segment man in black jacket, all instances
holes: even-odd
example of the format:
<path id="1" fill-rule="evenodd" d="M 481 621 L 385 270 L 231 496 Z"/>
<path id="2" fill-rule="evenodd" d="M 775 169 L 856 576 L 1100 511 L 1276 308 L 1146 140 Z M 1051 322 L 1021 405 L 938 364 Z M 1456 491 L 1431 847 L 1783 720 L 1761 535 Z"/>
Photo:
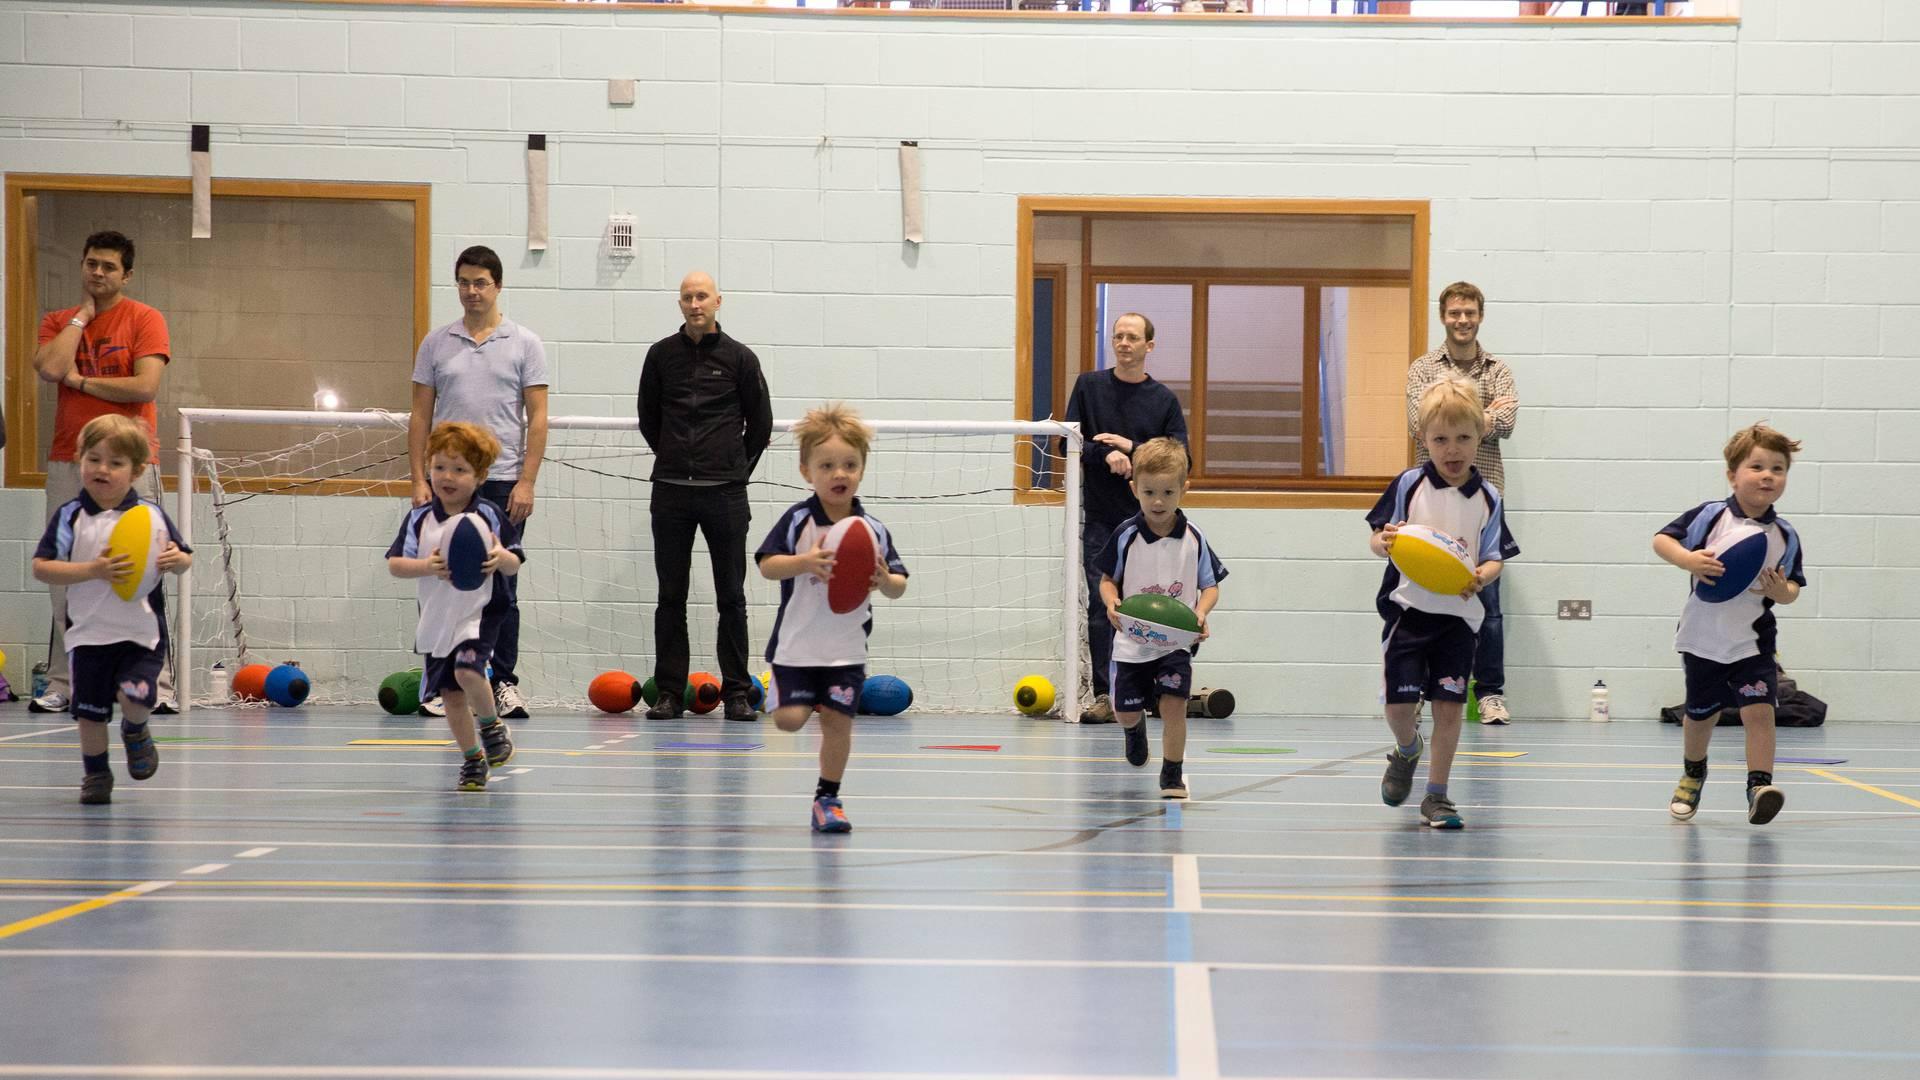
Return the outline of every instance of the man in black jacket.
<path id="1" fill-rule="evenodd" d="M 747 613 L 744 584 L 750 515 L 746 481 L 771 438 L 771 400 L 754 351 L 725 334 L 716 318 L 723 299 L 711 275 L 695 270 L 681 282 L 678 302 L 685 322 L 680 330 L 654 344 L 646 355 L 638 391 L 638 427 L 655 455 L 650 508 L 658 590 L 655 614 L 657 700 L 645 715 L 654 720 L 681 716 L 690 654 L 686 610 L 694 533 L 698 528 L 709 550 L 719 613 L 717 649 L 726 719 L 748 721 L 758 718 L 748 699 Z"/>

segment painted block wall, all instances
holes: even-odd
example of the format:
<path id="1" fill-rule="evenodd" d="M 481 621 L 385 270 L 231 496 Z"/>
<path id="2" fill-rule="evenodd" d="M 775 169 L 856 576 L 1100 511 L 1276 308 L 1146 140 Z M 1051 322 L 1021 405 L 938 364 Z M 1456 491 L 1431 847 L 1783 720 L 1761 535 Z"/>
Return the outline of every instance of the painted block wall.
<path id="1" fill-rule="evenodd" d="M 1008 417 L 1013 387 L 1014 207 L 1021 193 L 1432 199 L 1431 283 L 1471 278 L 1491 296 L 1483 340 L 1516 368 L 1524 410 L 1507 452 L 1514 528 L 1526 550 L 1507 583 L 1510 694 L 1520 717 L 1583 716 L 1586 686 L 1605 677 L 1621 716 L 1649 716 L 1681 694 L 1669 636 L 1684 584 L 1648 552 L 1651 532 L 1681 508 L 1725 490 L 1718 449 L 1730 429 L 1763 417 L 1808 442 L 1782 508 L 1806 536 L 1812 588 L 1783 618 L 1782 653 L 1797 675 L 1848 719 L 1898 719 L 1920 666 L 1920 557 L 1910 492 L 1920 473 L 1920 6 L 1895 0 L 1746 0 L 1740 26 L 1365 26 L 1335 23 L 952 20 L 561 6 L 548 10 L 468 10 L 235 3 L 216 8 L 0 1 L 0 170 L 185 175 L 187 123 L 213 123 L 217 175 L 434 183 L 434 264 L 479 241 L 508 255 L 507 309 L 550 341 L 560 412 L 625 413 L 645 345 L 676 325 L 670 290 L 686 268 L 718 268 L 728 330 L 760 349 L 783 416 L 825 398 L 853 398 L 873 416 Z M 1250 709 L 1298 715 L 1374 715 L 1378 623 L 1368 605 L 1377 576 L 1355 511 L 1209 511 L 1204 518 L 1232 570 L 1202 681 L 1233 687 Z M 43 515 L 39 492 L 0 491 L 0 638 L 17 681 L 42 636 L 46 607 L 25 566 Z M 525 253 L 524 132 L 552 138 L 552 249 Z M 917 137 L 925 158 L 927 244 L 901 245 L 894 145 Z M 620 273 L 597 256 L 606 215 L 619 209 L 639 217 L 639 255 Z M 640 79 L 635 108 L 604 105 L 607 77 Z M 1556 599 L 1593 598 L 1593 622 L 1554 621 Z M 457 313 L 450 289 L 435 288 L 436 315 Z"/>

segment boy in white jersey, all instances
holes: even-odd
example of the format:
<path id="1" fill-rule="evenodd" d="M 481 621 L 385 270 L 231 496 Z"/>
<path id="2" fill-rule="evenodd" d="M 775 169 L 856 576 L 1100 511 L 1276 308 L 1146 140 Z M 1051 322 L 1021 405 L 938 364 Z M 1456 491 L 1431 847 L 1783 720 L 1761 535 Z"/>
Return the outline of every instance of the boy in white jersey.
<path id="1" fill-rule="evenodd" d="M 904 596 L 908 575 L 886 527 L 866 513 L 857 497 L 873 433 L 852 410 L 836 403 L 811 411 L 791 430 L 798 443 L 801 474 L 815 494 L 783 512 L 754 555 L 763 578 L 781 582 L 780 604 L 766 654 L 773 675 L 770 692 L 773 720 L 782 731 L 797 732 L 817 709 L 821 724 L 820 774 L 811 811 L 811 829 L 827 834 L 852 831 L 838 795 L 850 754 L 852 727 L 865 677 L 868 638 L 872 627 L 871 605 L 865 600 L 848 614 L 835 614 L 829 606 L 827 585 L 836 559 L 822 544 L 833 524 L 853 514 L 864 518 L 873 531 L 879 554 L 869 586 L 892 600 Z"/>
<path id="2" fill-rule="evenodd" d="M 1484 434 L 1485 414 L 1473 382 L 1451 378 L 1434 384 L 1421 396 L 1417 411 L 1420 437 L 1430 461 L 1396 476 L 1366 518 L 1373 530 L 1369 549 L 1384 560 L 1402 524 L 1426 525 L 1458 539 L 1476 554 L 1474 578 L 1458 595 L 1441 595 L 1414 584 L 1389 561 L 1375 603 L 1385 623 L 1383 634 L 1385 716 L 1397 744 L 1389 753 L 1381 787 L 1383 803 L 1399 807 L 1410 794 L 1416 766 L 1425 748 L 1419 732 L 1418 715 L 1421 698 L 1433 703 L 1434 737 L 1421 813 L 1423 821 L 1434 828 L 1460 829 L 1464 821 L 1448 793 L 1451 764 L 1457 748 L 1478 632 L 1485 614 L 1478 593 L 1500 575 L 1504 561 L 1520 551 L 1505 525 L 1501 495 L 1474 467 L 1475 452 Z"/>
<path id="3" fill-rule="evenodd" d="M 1141 444 L 1133 453 L 1130 486 L 1141 510 L 1117 527 L 1099 557 L 1100 592 L 1109 620 L 1118 631 L 1123 627 L 1118 608 L 1126 598 L 1146 594 L 1168 596 L 1190 606 L 1199 621 L 1201 642 L 1210 635 L 1207 618 L 1219 600 L 1219 582 L 1228 574 L 1203 534 L 1178 508 L 1188 486 L 1188 455 L 1183 443 L 1162 436 Z M 1124 731 L 1126 761 L 1142 768 L 1151 757 L 1143 711 L 1157 692 L 1164 726 L 1160 788 L 1163 799 L 1185 799 L 1190 794 L 1183 773 L 1186 738 L 1186 708 L 1192 682 L 1192 650 L 1149 645 L 1123 633 L 1115 633 L 1109 672 L 1114 717 Z"/>
<path id="4" fill-rule="evenodd" d="M 1691 509 L 1657 532 L 1652 549 L 1664 560 L 1711 584 L 1726 570 L 1710 548 L 1731 530 L 1758 527 L 1767 535 L 1766 557 L 1758 577 L 1748 591 L 1730 600 L 1711 604 L 1690 588 L 1675 635 L 1686 679 L 1686 706 L 1683 739 L 1683 775 L 1670 800 L 1670 813 L 1680 821 L 1690 820 L 1697 811 L 1707 770 L 1707 750 L 1720 711 L 1737 707 L 1746 736 L 1748 822 L 1769 823 L 1784 805 L 1784 794 L 1773 785 L 1777 675 L 1773 605 L 1794 603 L 1806 583 L 1799 535 L 1773 508 L 1785 491 L 1792 456 L 1802 445 L 1765 425 L 1756 424 L 1736 433 L 1723 449 L 1732 495 Z"/>
<path id="5" fill-rule="evenodd" d="M 487 672 L 500 624 L 514 601 L 504 579 L 518 573 L 524 557 L 519 548 L 503 548 L 498 540 L 508 519 L 502 509 L 476 494 L 501 447 L 495 436 L 485 429 L 462 421 L 435 425 L 426 443 L 431 501 L 408 511 L 387 556 L 393 577 L 420 579 L 415 650 L 425 656 L 420 697 L 442 696 L 447 723 L 464 755 L 457 790 L 484 791 L 490 768 L 505 764 L 514 755 L 509 726 L 500 720 Z M 482 565 L 484 578 L 478 589 L 464 590 L 454 586 L 445 551 L 455 529 L 464 520 L 478 527 L 489 551 Z"/>
<path id="6" fill-rule="evenodd" d="M 126 551 L 109 554 L 110 538 L 125 513 L 144 504 L 131 490 L 147 465 L 151 443 L 144 427 L 124 415 L 107 413 L 85 424 L 77 440 L 82 494 L 57 508 L 33 556 L 33 574 L 40 582 L 67 587 L 65 644 L 69 652 L 73 712 L 84 758 L 80 803 L 110 804 L 114 778 L 108 762 L 107 724 L 118 701 L 129 774 L 135 780 L 149 779 L 158 769 L 158 753 L 147 726 L 169 645 L 161 573 L 182 573 L 191 566 L 191 552 L 160 505 L 145 502 L 154 526 L 147 539 L 148 550 L 158 549 L 153 572 L 134 565 Z M 122 599 L 114 587 L 138 576 L 130 599 Z"/>

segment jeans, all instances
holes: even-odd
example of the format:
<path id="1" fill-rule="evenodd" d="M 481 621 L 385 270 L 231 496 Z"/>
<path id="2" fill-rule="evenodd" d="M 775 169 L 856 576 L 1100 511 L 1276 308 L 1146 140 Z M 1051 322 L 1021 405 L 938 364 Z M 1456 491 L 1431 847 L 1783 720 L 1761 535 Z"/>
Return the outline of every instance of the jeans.
<path id="1" fill-rule="evenodd" d="M 1481 698 L 1504 693 L 1504 632 L 1500 601 L 1501 579 L 1496 579 L 1478 594 L 1485 609 L 1485 615 L 1478 635 L 1473 670 L 1477 697 Z"/>
<path id="2" fill-rule="evenodd" d="M 1093 691 L 1096 697 L 1110 693 L 1109 679 L 1114 629 L 1107 616 L 1105 604 L 1100 593 L 1101 572 L 1097 564 L 1098 557 L 1107 545 L 1115 529 L 1114 525 L 1087 520 L 1083 525 L 1083 563 L 1088 585 L 1088 604 L 1087 609 L 1089 654 Z"/>
<path id="3" fill-rule="evenodd" d="M 748 682 L 747 607 L 744 587 L 747 537 L 751 516 L 745 484 L 694 486 L 654 482 L 650 508 L 658 591 L 654 623 L 656 646 L 655 680 L 661 694 L 682 694 L 687 680 L 690 648 L 687 623 L 687 606 L 693 543 L 696 530 L 704 537 L 709 553 L 719 614 L 717 649 L 723 696 L 746 695 Z"/>
<path id="4" fill-rule="evenodd" d="M 517 685 L 518 679 L 516 672 L 520 631 L 520 611 L 518 605 L 518 586 L 520 578 L 518 574 L 502 577 L 510 603 L 499 624 L 491 662 L 491 684 L 496 687 L 503 684 Z M 498 540 L 503 549 L 521 546 L 524 532 L 524 522 L 517 524 L 505 517 L 510 496 L 517 480 L 487 480 L 479 489 L 480 496 L 494 503 L 503 513 L 503 524 Z"/>

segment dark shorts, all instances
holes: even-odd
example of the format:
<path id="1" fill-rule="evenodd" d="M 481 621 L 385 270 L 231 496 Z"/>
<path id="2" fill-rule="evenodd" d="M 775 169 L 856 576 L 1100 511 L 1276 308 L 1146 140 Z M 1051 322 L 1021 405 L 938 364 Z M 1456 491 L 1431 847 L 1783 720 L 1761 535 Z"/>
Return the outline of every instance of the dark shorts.
<path id="1" fill-rule="evenodd" d="M 124 694 L 129 701 L 151 708 L 157 701 L 157 685 L 166 657 L 164 649 L 149 649 L 131 642 L 75 647 L 69 654 L 72 699 L 71 712 L 78 719 L 106 722 L 111 718 L 117 695 Z"/>
<path id="2" fill-rule="evenodd" d="M 850 716 L 856 715 L 865 677 L 865 665 L 830 667 L 790 667 L 772 664 L 771 704 L 774 709 L 791 706 L 828 709 Z"/>
<path id="3" fill-rule="evenodd" d="M 1686 690 L 1686 715 L 1693 719 L 1705 719 L 1715 716 L 1722 710 L 1762 704 L 1773 706 L 1777 704 L 1777 664 L 1773 654 L 1759 654 L 1725 664 L 1682 653 Z"/>
<path id="4" fill-rule="evenodd" d="M 422 700 L 449 692 L 462 692 L 454 672 L 463 668 L 478 672 L 485 678 L 491 658 L 492 646 L 484 639 L 470 639 L 455 646 L 447 656 L 439 657 L 429 656 L 424 663 L 421 690 Z"/>
<path id="5" fill-rule="evenodd" d="M 1394 621 L 1388 622 L 1383 633 L 1384 677 L 1384 702 L 1391 704 L 1415 703 L 1422 699 L 1463 703 L 1466 699 L 1476 646 L 1476 635 L 1463 618 L 1406 608 Z"/>
<path id="6" fill-rule="evenodd" d="M 1167 655 L 1151 661 L 1137 662 L 1113 661 L 1110 667 L 1111 705 L 1116 712 L 1142 712 L 1160 697 L 1171 695 L 1183 699 L 1182 716 L 1192 682 L 1192 657 L 1185 649 L 1177 649 Z"/>

